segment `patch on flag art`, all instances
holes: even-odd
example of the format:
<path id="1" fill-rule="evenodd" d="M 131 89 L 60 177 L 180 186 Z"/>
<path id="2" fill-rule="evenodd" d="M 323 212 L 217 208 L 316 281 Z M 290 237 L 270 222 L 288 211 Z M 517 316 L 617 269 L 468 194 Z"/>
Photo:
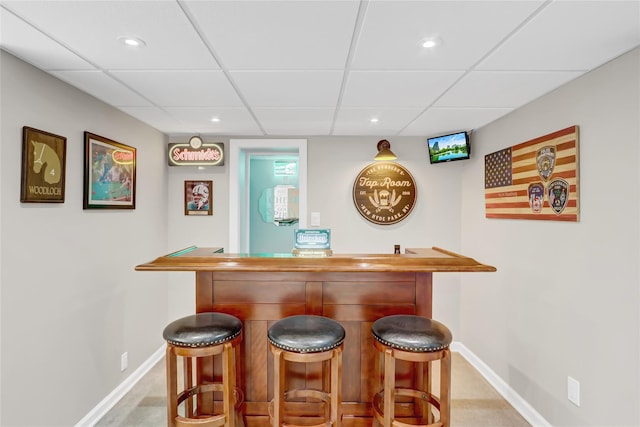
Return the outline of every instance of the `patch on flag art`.
<path id="1" fill-rule="evenodd" d="M 529 185 L 528 190 L 528 194 L 529 202 L 531 209 L 534 213 L 541 213 L 544 201 L 545 189 L 543 183 L 533 183 Z"/>
<path id="2" fill-rule="evenodd" d="M 567 128 L 485 155 L 485 217 L 492 218 L 568 221 L 576 222 L 579 220 L 578 143 L 578 126 L 572 126 Z"/>
<path id="3" fill-rule="evenodd" d="M 541 178 L 545 181 L 549 179 L 553 172 L 555 164 L 555 147 L 547 146 L 537 151 L 537 166 L 538 172 Z"/>
<path id="4" fill-rule="evenodd" d="M 559 178 L 549 183 L 548 188 L 548 198 L 549 204 L 555 213 L 558 214 L 562 213 L 566 205 L 569 198 L 569 183 L 563 179 Z"/>

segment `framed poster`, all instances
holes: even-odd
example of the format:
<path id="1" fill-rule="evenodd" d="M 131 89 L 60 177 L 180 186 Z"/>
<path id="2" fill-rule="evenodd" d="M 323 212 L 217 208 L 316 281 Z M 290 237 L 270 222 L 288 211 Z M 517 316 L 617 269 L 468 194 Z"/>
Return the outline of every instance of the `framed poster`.
<path id="1" fill-rule="evenodd" d="M 85 160 L 83 209 L 135 209 L 136 183 L 136 149 L 101 136 L 85 132 Z"/>
<path id="2" fill-rule="evenodd" d="M 29 127 L 23 126 L 22 151 L 21 182 L 21 190 L 20 201 L 26 203 L 32 202 L 45 203 L 64 203 L 65 192 L 66 137 L 61 136 Z"/>
<path id="3" fill-rule="evenodd" d="M 184 186 L 184 209 L 185 215 L 191 216 L 212 215 L 212 181 L 185 181 Z"/>

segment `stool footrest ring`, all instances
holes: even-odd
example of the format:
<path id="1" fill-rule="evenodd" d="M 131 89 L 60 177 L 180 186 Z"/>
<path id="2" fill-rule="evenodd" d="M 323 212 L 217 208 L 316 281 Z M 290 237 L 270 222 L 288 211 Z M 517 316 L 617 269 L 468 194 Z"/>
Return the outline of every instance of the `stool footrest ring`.
<path id="1" fill-rule="evenodd" d="M 186 399 L 194 396 L 198 394 L 210 392 L 224 392 L 223 383 L 211 383 L 195 386 L 183 391 L 178 395 L 177 400 L 177 404 L 179 405 L 185 401 Z M 234 390 L 234 407 L 237 411 L 239 409 L 244 401 L 244 395 L 241 389 L 236 387 Z"/>
<path id="2" fill-rule="evenodd" d="M 440 399 L 432 394 L 419 390 L 404 388 L 398 388 L 394 389 L 394 396 L 406 396 L 421 400 L 431 405 L 440 411 Z M 384 422 L 383 402 L 384 400 L 384 389 L 374 395 L 372 402 L 372 409 L 375 417 L 383 426 Z M 442 427 L 442 422 L 439 421 L 431 424 L 415 424 L 404 423 L 395 418 L 392 422 L 393 427 Z"/>
<path id="3" fill-rule="evenodd" d="M 309 389 L 299 390 L 301 389 L 293 389 L 295 390 L 290 390 L 284 393 L 284 400 L 287 404 L 288 399 L 305 398 L 310 398 L 327 403 L 330 402 L 330 394 L 322 391 Z M 334 423 L 330 420 L 317 424 L 300 426 L 293 424 L 283 422 L 282 427 L 331 427 Z M 273 416 L 273 408 L 274 402 L 272 399 L 268 407 L 270 421 L 272 424 Z"/>
<path id="4" fill-rule="evenodd" d="M 433 394 L 424 391 L 412 389 L 404 388 L 396 388 L 394 392 L 396 396 L 406 396 L 411 397 L 425 401 L 429 404 L 433 405 L 436 409 L 440 410 L 440 399 Z"/>
<path id="5" fill-rule="evenodd" d="M 178 416 L 175 420 L 175 427 L 188 427 L 192 426 L 207 427 L 217 427 L 224 426 L 226 419 L 225 414 L 218 414 L 220 415 L 201 417 L 203 418 L 186 418 Z"/>
<path id="6" fill-rule="evenodd" d="M 200 415 L 195 418 L 188 418 L 180 416 L 175 418 L 175 427 L 197 426 L 202 427 L 217 427 L 225 425 L 227 420 L 225 414 L 219 414 L 215 415 Z M 211 392 L 224 392 L 224 387 L 222 383 L 210 383 L 192 387 L 178 394 L 177 401 L 178 406 L 188 399 L 199 394 Z M 241 389 L 236 387 L 234 390 L 234 400 L 233 407 L 236 414 L 239 412 L 244 400 L 244 395 Z"/>

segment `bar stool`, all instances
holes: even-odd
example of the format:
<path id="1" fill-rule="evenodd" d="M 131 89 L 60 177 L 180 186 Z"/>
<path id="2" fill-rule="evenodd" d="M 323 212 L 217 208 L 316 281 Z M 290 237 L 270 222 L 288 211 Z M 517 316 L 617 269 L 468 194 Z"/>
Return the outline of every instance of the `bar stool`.
<path id="1" fill-rule="evenodd" d="M 273 427 L 279 427 L 285 424 L 285 405 L 290 399 L 303 398 L 311 398 L 323 402 L 325 406 L 325 421 L 316 426 L 328 426 L 341 427 L 341 392 L 342 358 L 343 345 L 345 337 L 345 329 L 336 321 L 322 316 L 304 315 L 298 315 L 285 318 L 274 323 L 268 330 L 268 337 L 274 361 L 274 396 L 268 408 Z M 323 390 L 306 389 L 302 390 L 285 390 L 285 362 L 295 362 L 304 363 L 323 362 Z M 329 373 L 325 368 L 325 363 L 329 364 Z M 287 427 L 294 426 L 294 424 L 286 423 Z"/>
<path id="2" fill-rule="evenodd" d="M 207 312 L 184 317 L 169 324 L 163 331 L 163 336 L 166 341 L 167 409 L 168 427 L 178 427 L 196 425 L 203 427 L 215 427 L 224 425 L 234 427 L 242 422 L 235 419 L 244 398 L 241 390 L 236 387 L 236 379 L 235 360 L 238 346 L 242 337 L 242 323 L 237 317 L 222 313 Z M 197 384 L 193 384 L 192 372 L 194 359 L 221 355 L 222 363 L 222 382 L 203 383 L 197 374 Z M 211 407 L 215 404 L 213 392 L 222 392 L 222 410 L 217 414 L 204 414 L 205 407 Z M 183 363 L 182 391 L 178 392 L 178 377 L 177 364 L 178 356 L 182 357 Z M 178 415 L 178 408 L 185 401 L 184 416 Z M 211 393 L 211 400 L 205 402 L 203 393 Z"/>
<path id="3" fill-rule="evenodd" d="M 384 362 L 382 390 L 373 397 L 372 407 L 376 420 L 385 427 L 428 426 L 450 427 L 450 395 L 451 357 L 449 347 L 452 340 L 452 335 L 448 328 L 441 323 L 424 317 L 409 315 L 392 315 L 376 320 L 372 327 L 375 348 L 384 355 Z M 416 384 L 410 388 L 396 388 L 395 365 L 396 359 L 420 364 L 420 375 L 415 378 Z M 422 424 L 407 424 L 396 419 L 395 412 L 396 396 L 408 396 L 414 399 L 415 405 L 414 413 Z M 438 398 L 432 394 L 429 371 L 429 363 L 436 360 L 440 360 L 440 393 Z M 439 412 L 439 422 L 433 423 L 431 407 L 435 407 Z"/>

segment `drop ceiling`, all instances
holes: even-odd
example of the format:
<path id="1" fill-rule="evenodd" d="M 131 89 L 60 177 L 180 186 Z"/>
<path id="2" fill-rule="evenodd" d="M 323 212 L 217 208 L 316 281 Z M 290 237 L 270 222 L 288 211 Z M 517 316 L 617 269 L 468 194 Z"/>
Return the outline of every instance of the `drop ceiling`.
<path id="1" fill-rule="evenodd" d="M 204 0 L 124 1 L 0 1 L 0 48 L 169 135 L 315 136 L 326 135 L 425 136 L 479 128 L 624 53 L 640 45 L 640 1 L 563 1 L 403 1 L 399 0 L 231 1 Z M 145 43 L 141 48 L 123 44 L 122 37 L 136 37 Z M 422 48 L 422 41 L 433 37 L 440 43 L 432 49 Z"/>

